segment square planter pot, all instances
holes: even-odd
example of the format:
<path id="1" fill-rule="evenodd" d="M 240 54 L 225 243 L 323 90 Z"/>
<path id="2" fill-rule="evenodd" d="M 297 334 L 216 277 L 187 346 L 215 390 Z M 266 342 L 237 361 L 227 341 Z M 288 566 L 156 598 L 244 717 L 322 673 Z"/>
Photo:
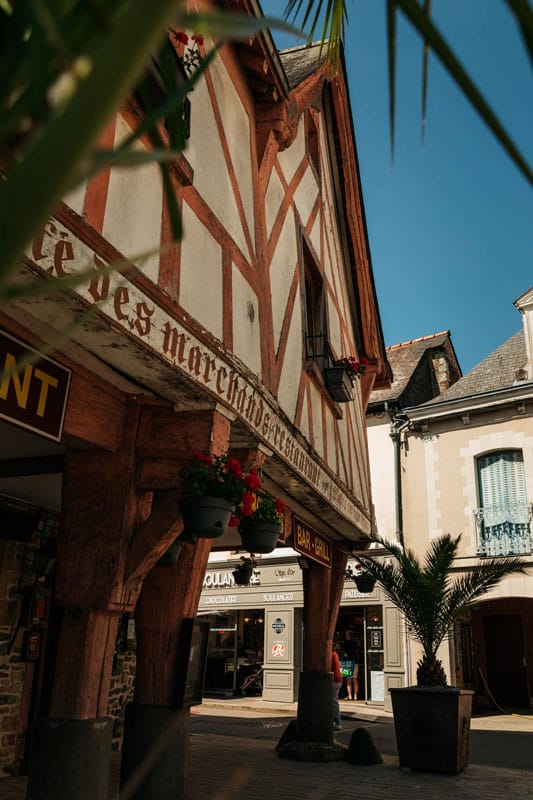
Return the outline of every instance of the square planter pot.
<path id="1" fill-rule="evenodd" d="M 331 396 L 336 402 L 341 403 L 349 402 L 353 399 L 354 393 L 354 389 L 351 377 L 349 372 L 345 367 L 337 366 L 333 366 L 324 368 L 324 377 L 326 385 Z"/>
<path id="2" fill-rule="evenodd" d="M 456 774 L 465 768 L 469 761 L 469 745 L 471 712 L 473 692 L 452 687 L 440 688 L 407 687 L 390 689 L 391 695 L 400 767 L 420 771 Z"/>

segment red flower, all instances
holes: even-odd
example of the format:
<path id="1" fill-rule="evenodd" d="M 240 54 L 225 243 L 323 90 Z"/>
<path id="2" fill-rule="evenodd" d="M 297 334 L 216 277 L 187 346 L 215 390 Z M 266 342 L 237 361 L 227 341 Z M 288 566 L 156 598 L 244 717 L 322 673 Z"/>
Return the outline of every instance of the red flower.
<path id="1" fill-rule="evenodd" d="M 197 34 L 192 34 L 192 39 L 198 46 L 202 46 L 204 43 L 204 39 L 203 35 Z"/>
<path id="2" fill-rule="evenodd" d="M 176 40 L 181 43 L 185 45 L 187 45 L 189 41 L 189 36 L 183 31 L 176 31 L 174 34 Z"/>
<path id="3" fill-rule="evenodd" d="M 253 491 L 257 491 L 261 486 L 261 482 L 259 477 L 256 472 L 254 475 L 251 471 L 245 479 L 245 484 L 247 488 Z"/>
<path id="4" fill-rule="evenodd" d="M 233 514 L 230 518 L 228 525 L 228 527 L 237 527 L 239 523 L 240 519 L 237 515 Z"/>
<path id="5" fill-rule="evenodd" d="M 276 511 L 281 514 L 284 510 L 285 506 L 285 504 L 282 500 L 278 499 L 275 500 Z"/>
<path id="6" fill-rule="evenodd" d="M 227 472 L 233 475 L 238 478 L 242 478 L 242 471 L 240 463 L 237 459 L 230 459 L 227 463 L 226 468 Z"/>
<path id="7" fill-rule="evenodd" d="M 253 512 L 256 499 L 256 495 L 250 492 L 244 492 L 242 497 L 242 501 L 241 512 L 243 516 L 250 516 Z"/>
<path id="8" fill-rule="evenodd" d="M 202 452 L 198 451 L 194 451 L 192 454 L 192 458 L 196 461 L 204 462 L 204 455 Z"/>

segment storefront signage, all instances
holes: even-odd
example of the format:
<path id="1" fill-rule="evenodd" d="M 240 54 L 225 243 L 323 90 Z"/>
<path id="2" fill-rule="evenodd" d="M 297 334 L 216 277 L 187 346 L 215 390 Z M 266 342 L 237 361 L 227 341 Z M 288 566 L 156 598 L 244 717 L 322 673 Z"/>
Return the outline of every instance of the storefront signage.
<path id="1" fill-rule="evenodd" d="M 364 534 L 371 534 L 370 517 L 363 513 L 335 481 L 301 445 L 271 399 L 259 391 L 257 385 L 217 352 L 209 347 L 164 308 L 156 303 L 150 295 L 139 288 L 132 276 L 109 271 L 108 263 L 56 219 L 49 221 L 35 238 L 27 257 L 50 276 L 64 277 L 93 265 L 97 273 L 75 288 L 76 293 L 90 304 L 98 303 L 99 311 L 129 335 L 179 369 L 202 388 L 228 407 L 271 449 L 299 475 L 342 516 Z"/>
<path id="2" fill-rule="evenodd" d="M 205 598 L 205 605 L 216 605 L 237 604 L 237 595 L 225 595 L 223 596 L 209 596 Z"/>
<path id="3" fill-rule="evenodd" d="M 263 603 L 288 602 L 293 602 L 294 598 L 294 592 L 287 592 L 285 593 L 266 593 L 262 595 Z"/>
<path id="4" fill-rule="evenodd" d="M 277 658 L 283 658 L 285 655 L 285 646 L 283 643 L 277 642 L 272 645 L 271 652 L 272 657 Z"/>
<path id="5" fill-rule="evenodd" d="M 286 626 L 286 624 L 284 620 L 283 619 L 278 617 L 273 622 L 271 626 L 274 631 L 278 635 L 282 633 Z"/>
<path id="6" fill-rule="evenodd" d="M 332 555 L 331 542 L 327 539 L 316 532 L 305 523 L 293 516 L 293 526 L 294 548 L 300 553 L 321 564 L 331 568 L 332 564 Z"/>
<path id="7" fill-rule="evenodd" d="M 0 417 L 14 424 L 56 441 L 60 441 L 67 401 L 71 372 L 66 368 L 4 332 L 0 330 Z"/>
<path id="8" fill-rule="evenodd" d="M 209 572 L 206 573 L 203 580 L 203 589 L 211 589 L 219 587 L 223 588 L 227 587 L 230 588 L 235 586 L 235 579 L 232 571 L 228 570 L 229 571 Z M 260 585 L 260 570 L 255 570 L 250 581 L 250 585 Z"/>
<path id="9" fill-rule="evenodd" d="M 289 582 L 295 580 L 296 570 L 291 567 L 286 568 L 274 568 L 274 577 L 278 579 L 279 582 Z"/>

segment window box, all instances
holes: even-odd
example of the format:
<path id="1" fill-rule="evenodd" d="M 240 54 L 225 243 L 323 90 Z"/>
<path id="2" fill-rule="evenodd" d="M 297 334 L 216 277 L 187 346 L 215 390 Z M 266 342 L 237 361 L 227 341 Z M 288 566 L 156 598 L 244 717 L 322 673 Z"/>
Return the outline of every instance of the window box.
<path id="1" fill-rule="evenodd" d="M 351 377 L 350 370 L 343 366 L 332 366 L 324 368 L 324 379 L 329 392 L 334 400 L 338 403 L 345 403 L 353 400 L 354 394 L 354 389 L 353 382 Z"/>

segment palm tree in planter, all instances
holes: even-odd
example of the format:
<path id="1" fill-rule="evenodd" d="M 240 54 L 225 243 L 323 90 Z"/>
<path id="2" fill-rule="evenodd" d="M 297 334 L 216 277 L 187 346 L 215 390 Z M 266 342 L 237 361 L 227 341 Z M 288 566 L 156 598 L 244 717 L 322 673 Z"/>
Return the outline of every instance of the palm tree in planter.
<path id="1" fill-rule="evenodd" d="M 467 606 L 493 588 L 507 575 L 514 572 L 524 572 L 525 562 L 513 557 L 487 559 L 462 575 L 452 578 L 452 567 L 457 555 L 460 538 L 446 534 L 432 541 L 422 563 L 413 552 L 377 537 L 373 539 L 392 555 L 394 559 L 380 560 L 366 553 L 357 554 L 358 561 L 379 583 L 384 593 L 404 615 L 412 637 L 422 645 L 423 655 L 417 666 L 417 686 L 391 689 L 391 693 L 400 766 L 420 770 L 454 773 L 461 771 L 468 763 L 469 733 L 473 691 L 448 686 L 445 673 L 437 652 L 454 621 Z"/>

